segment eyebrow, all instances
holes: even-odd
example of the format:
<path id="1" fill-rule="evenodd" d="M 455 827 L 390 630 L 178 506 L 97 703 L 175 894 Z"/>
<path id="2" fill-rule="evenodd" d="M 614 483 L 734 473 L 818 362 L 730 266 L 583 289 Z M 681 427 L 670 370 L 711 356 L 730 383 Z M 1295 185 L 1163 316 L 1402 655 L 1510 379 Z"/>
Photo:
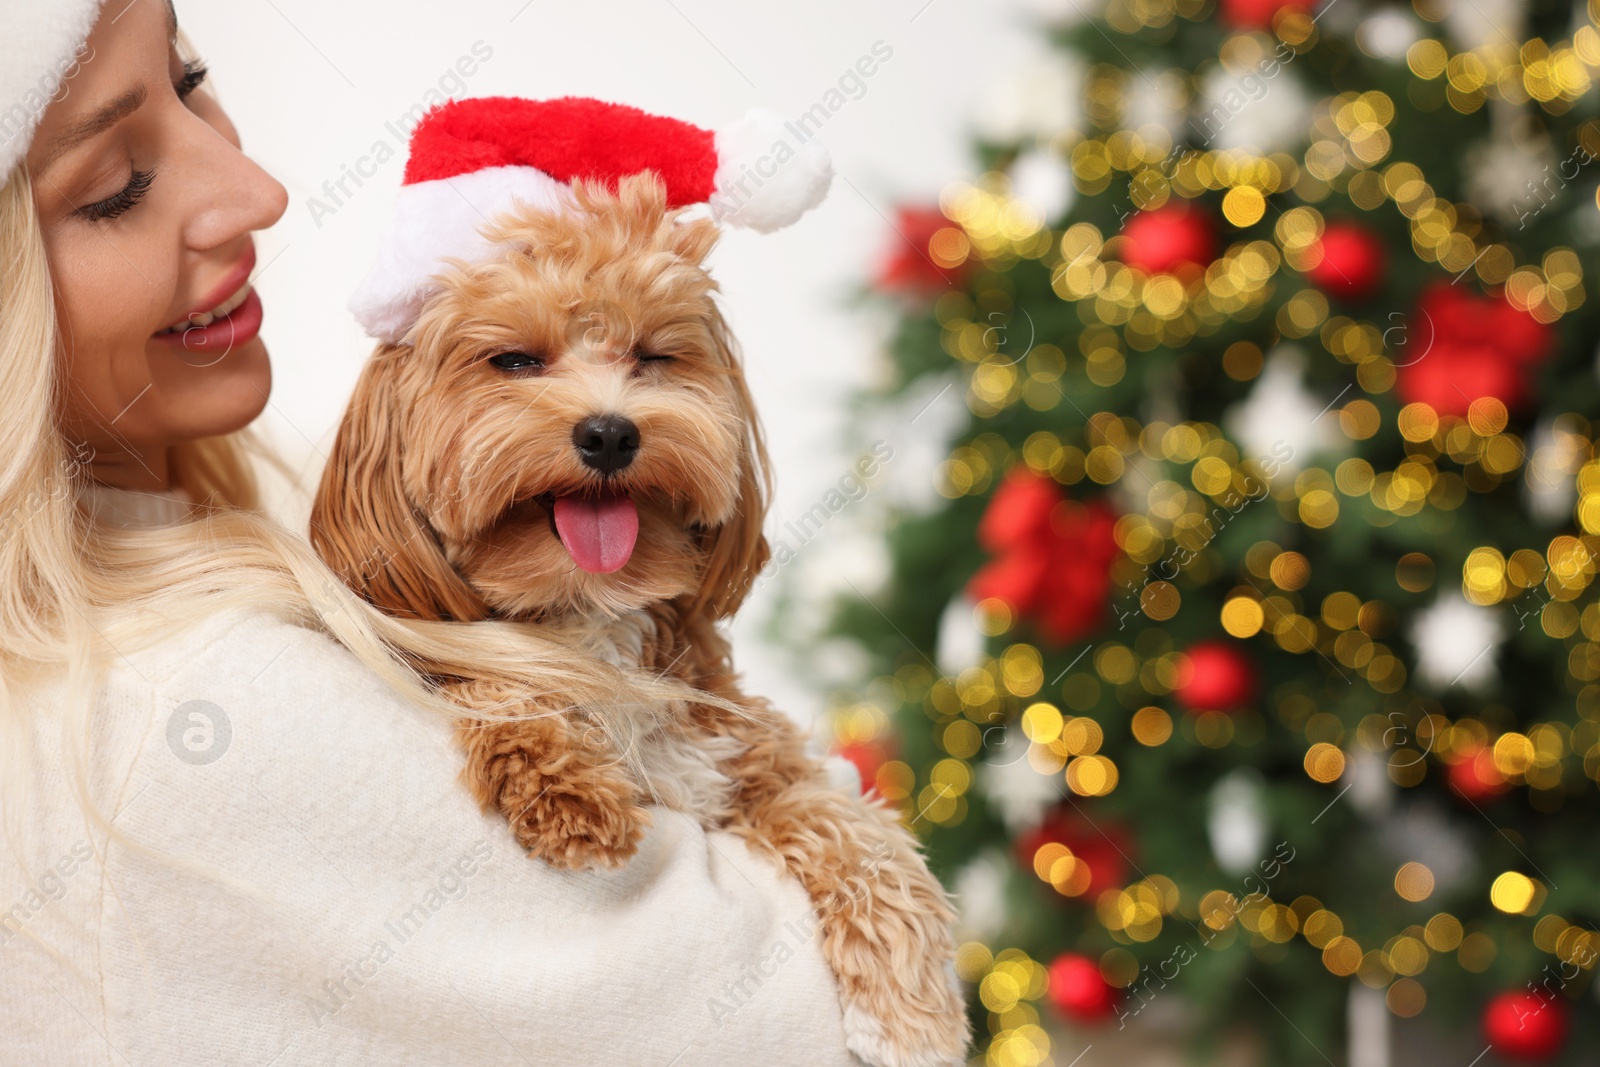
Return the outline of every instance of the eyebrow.
<path id="1" fill-rule="evenodd" d="M 41 175 L 60 156 L 85 141 L 109 129 L 141 107 L 147 98 L 146 88 L 141 85 L 124 93 L 89 116 L 70 125 L 59 135 L 38 170 Z"/>
<path id="2" fill-rule="evenodd" d="M 37 169 L 41 176 L 56 159 L 85 141 L 109 129 L 141 107 L 145 102 L 147 94 L 145 87 L 141 85 L 126 92 L 88 117 L 73 124 L 61 133 Z M 166 0 L 169 43 L 176 47 L 179 33 L 179 24 L 173 0 Z"/>

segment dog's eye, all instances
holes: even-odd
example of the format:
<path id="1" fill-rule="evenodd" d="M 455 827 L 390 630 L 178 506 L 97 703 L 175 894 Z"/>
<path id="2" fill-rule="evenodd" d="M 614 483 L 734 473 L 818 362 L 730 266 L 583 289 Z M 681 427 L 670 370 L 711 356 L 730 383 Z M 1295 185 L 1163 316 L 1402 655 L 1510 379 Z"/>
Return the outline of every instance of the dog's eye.
<path id="1" fill-rule="evenodd" d="M 642 349 L 636 349 L 633 354 L 636 360 L 641 364 L 652 363 L 671 362 L 674 357 L 670 355 L 662 354 Z"/>
<path id="2" fill-rule="evenodd" d="M 517 351 L 518 352 L 505 352 L 489 357 L 488 362 L 499 369 L 507 371 L 526 371 L 542 369 L 545 365 L 543 359 L 530 353 Z"/>

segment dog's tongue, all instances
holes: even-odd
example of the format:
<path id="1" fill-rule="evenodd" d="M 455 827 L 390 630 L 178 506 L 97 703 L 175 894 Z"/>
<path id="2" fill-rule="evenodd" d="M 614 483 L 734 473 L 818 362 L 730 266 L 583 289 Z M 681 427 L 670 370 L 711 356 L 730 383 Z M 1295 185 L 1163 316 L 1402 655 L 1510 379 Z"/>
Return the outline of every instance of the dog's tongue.
<path id="1" fill-rule="evenodd" d="M 628 496 L 619 494 L 596 497 L 564 496 L 554 500 L 554 521 L 561 541 L 579 567 L 590 573 L 610 573 L 624 566 L 632 555 L 638 532 L 638 516 L 635 504 Z"/>

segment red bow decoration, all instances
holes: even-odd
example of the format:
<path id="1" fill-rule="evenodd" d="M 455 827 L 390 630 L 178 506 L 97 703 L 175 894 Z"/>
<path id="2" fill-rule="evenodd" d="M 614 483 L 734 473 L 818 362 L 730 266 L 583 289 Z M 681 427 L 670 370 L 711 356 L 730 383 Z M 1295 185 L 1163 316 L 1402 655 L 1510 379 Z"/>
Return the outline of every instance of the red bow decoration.
<path id="1" fill-rule="evenodd" d="M 1472 402 L 1483 397 L 1495 397 L 1514 410 L 1531 399 L 1533 374 L 1550 353 L 1553 339 L 1550 328 L 1502 297 L 1479 298 L 1442 282 L 1424 292 L 1409 327 L 1408 345 L 1396 353 L 1397 374 L 1396 391 L 1402 402 L 1424 402 L 1441 415 L 1465 416 Z"/>
<path id="2" fill-rule="evenodd" d="M 932 297 L 964 285 L 973 266 L 970 248 L 958 224 L 947 217 L 936 207 L 901 207 L 896 210 L 895 231 L 888 251 L 876 270 L 874 285 L 879 291 L 914 297 Z"/>
<path id="3" fill-rule="evenodd" d="M 967 591 L 976 599 L 996 598 L 1006 603 L 1021 617 L 1031 619 L 1043 639 L 1058 646 L 1069 643 L 1098 628 L 1104 617 L 1111 587 L 1111 566 L 1119 551 L 1114 535 L 1116 517 L 1109 507 L 1098 501 L 1082 504 L 1067 500 L 1057 482 L 1019 466 L 1008 475 L 990 502 L 978 528 L 978 542 L 996 557 L 973 577 Z"/>

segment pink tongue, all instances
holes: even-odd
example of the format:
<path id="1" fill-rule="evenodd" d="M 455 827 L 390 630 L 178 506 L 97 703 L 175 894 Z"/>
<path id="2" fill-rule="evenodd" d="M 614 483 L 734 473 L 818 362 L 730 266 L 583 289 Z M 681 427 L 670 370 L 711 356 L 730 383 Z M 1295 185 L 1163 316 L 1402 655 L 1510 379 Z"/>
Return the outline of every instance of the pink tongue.
<path id="1" fill-rule="evenodd" d="M 569 496 L 557 498 L 554 503 L 554 520 L 561 541 L 579 567 L 590 573 L 610 573 L 627 564 L 634 548 L 638 532 L 638 514 L 634 502 L 624 494 L 595 498 Z"/>

